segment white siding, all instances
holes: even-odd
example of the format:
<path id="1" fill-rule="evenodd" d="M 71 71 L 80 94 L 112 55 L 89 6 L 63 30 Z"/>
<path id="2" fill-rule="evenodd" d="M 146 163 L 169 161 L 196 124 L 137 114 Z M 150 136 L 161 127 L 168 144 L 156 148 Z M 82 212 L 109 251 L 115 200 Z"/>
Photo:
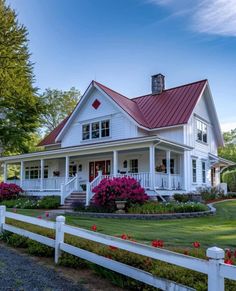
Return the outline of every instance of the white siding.
<path id="1" fill-rule="evenodd" d="M 62 140 L 62 147 L 75 146 L 93 142 L 95 143 L 107 140 L 113 140 L 129 138 L 136 137 L 138 136 L 137 127 L 134 122 L 129 119 L 115 104 L 95 88 L 83 105 L 78 113 L 78 115 L 70 126 Z M 110 137 L 104 138 L 85 141 L 82 141 L 82 124 L 88 122 L 88 123 L 109 118 L 110 122 L 110 128 L 111 132 Z M 97 109 L 94 109 L 92 105 L 97 98 L 101 104 Z"/>
<path id="2" fill-rule="evenodd" d="M 165 129 L 155 131 L 155 135 L 156 134 L 161 137 L 165 139 L 173 141 L 179 143 L 184 143 L 184 137 L 183 130 L 183 126 L 179 126 L 181 127 L 176 127 Z"/>
<path id="3" fill-rule="evenodd" d="M 211 186 L 211 173 L 209 157 L 209 152 L 217 156 L 217 143 L 213 128 L 213 122 L 209 112 L 206 100 L 206 96 L 203 95 L 196 107 L 190 119 L 188 124 L 186 125 L 185 138 L 185 143 L 190 146 L 194 148 L 188 155 L 188 161 L 190 165 L 191 172 L 191 176 L 190 183 L 188 186 L 189 190 L 194 190 L 198 187 L 205 186 Z M 197 141 L 197 119 L 201 120 L 207 124 L 207 143 L 205 144 Z M 192 161 L 193 157 L 197 162 L 197 184 L 192 183 Z M 203 184 L 202 177 L 202 161 L 206 161 L 206 184 Z"/>

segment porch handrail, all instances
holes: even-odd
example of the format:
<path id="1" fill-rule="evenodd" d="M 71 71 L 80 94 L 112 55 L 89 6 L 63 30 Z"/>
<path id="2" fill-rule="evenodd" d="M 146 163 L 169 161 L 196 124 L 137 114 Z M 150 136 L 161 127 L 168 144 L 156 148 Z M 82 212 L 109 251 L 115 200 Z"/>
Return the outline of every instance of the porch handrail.
<path id="1" fill-rule="evenodd" d="M 63 205 L 65 201 L 66 198 L 73 192 L 79 189 L 79 187 L 78 174 L 75 175 L 75 176 L 66 183 L 64 184 L 63 182 L 61 185 L 61 205 Z"/>
<path id="2" fill-rule="evenodd" d="M 97 178 L 96 176 L 95 179 L 90 182 L 89 181 L 86 185 L 86 206 L 88 206 L 93 195 L 93 190 L 101 181 L 105 176 L 104 177 L 100 171 L 99 170 Z"/>

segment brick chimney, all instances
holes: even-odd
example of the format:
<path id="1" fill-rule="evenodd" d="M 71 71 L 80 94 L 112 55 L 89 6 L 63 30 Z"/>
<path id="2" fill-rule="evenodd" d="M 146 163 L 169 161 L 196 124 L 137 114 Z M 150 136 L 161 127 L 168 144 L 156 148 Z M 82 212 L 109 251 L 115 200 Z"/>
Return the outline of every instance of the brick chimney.
<path id="1" fill-rule="evenodd" d="M 160 74 L 153 75 L 152 78 L 152 92 L 153 96 L 154 94 L 158 94 L 162 93 L 162 92 L 165 88 L 165 76 L 159 73 Z"/>

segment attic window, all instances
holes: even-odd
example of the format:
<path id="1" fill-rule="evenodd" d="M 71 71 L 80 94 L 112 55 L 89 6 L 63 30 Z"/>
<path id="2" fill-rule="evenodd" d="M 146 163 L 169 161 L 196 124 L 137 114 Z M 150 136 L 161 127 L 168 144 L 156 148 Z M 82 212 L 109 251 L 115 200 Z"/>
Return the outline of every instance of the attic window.
<path id="1" fill-rule="evenodd" d="M 92 104 L 93 108 L 97 110 L 101 103 L 97 98 Z"/>
<path id="2" fill-rule="evenodd" d="M 204 122 L 197 120 L 197 141 L 204 142 L 202 143 L 207 143 L 207 126 Z"/>

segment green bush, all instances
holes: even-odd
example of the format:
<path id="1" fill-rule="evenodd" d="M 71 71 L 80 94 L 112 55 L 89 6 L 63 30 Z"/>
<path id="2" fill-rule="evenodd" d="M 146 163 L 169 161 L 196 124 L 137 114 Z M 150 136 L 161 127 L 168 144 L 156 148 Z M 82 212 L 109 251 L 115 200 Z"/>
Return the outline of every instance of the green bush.
<path id="1" fill-rule="evenodd" d="M 45 196 L 44 198 L 38 199 L 34 197 L 24 197 L 16 199 L 9 200 L 5 200 L 0 203 L 1 205 L 5 205 L 8 208 L 28 209 L 55 209 L 59 207 L 60 205 L 60 197 L 58 196 Z"/>
<path id="2" fill-rule="evenodd" d="M 223 173 L 222 178 L 223 182 L 226 183 L 227 183 L 228 187 L 231 192 L 236 192 L 236 170 L 230 170 L 232 171 L 227 171 Z"/>
<path id="3" fill-rule="evenodd" d="M 190 198 L 188 194 L 181 194 L 177 193 L 173 195 L 173 197 L 176 201 L 181 202 L 185 202 L 183 203 L 190 201 Z"/>
<path id="4" fill-rule="evenodd" d="M 28 239 L 27 243 L 27 247 L 28 253 L 35 256 L 44 257 L 53 257 L 54 253 L 54 249 L 48 246 L 42 244 L 38 242 Z"/>
<path id="5" fill-rule="evenodd" d="M 202 199 L 202 200 L 206 201 L 210 201 L 218 199 L 225 198 L 224 191 L 218 188 L 214 187 L 199 187 L 198 189 L 197 187 L 197 192 L 201 195 Z"/>
<path id="6" fill-rule="evenodd" d="M 141 214 L 155 214 L 176 213 L 197 212 L 205 211 L 209 208 L 205 205 L 200 203 L 190 202 L 183 203 L 173 202 L 165 202 L 167 203 L 161 202 L 162 203 L 156 202 L 147 202 L 142 205 L 136 204 L 132 205 L 128 210 L 128 213 Z"/>

